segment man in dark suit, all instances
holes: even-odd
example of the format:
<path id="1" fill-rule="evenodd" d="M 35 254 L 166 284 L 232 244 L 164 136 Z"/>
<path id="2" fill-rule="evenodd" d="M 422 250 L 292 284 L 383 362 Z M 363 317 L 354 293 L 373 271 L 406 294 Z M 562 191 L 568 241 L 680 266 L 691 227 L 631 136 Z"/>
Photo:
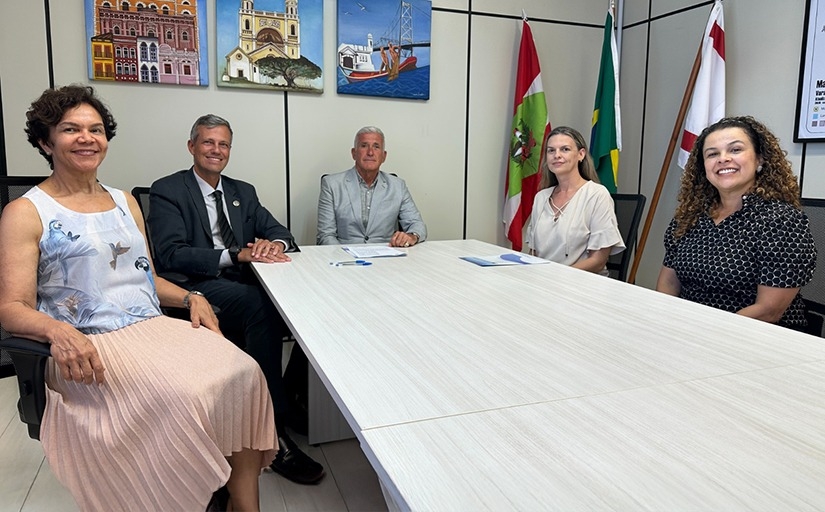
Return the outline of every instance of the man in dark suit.
<path id="1" fill-rule="evenodd" d="M 229 160 L 233 134 L 229 122 L 212 114 L 200 117 L 192 127 L 188 148 L 194 159 L 194 166 L 153 182 L 150 191 L 149 231 L 155 251 L 157 271 L 184 274 L 189 279 L 185 285 L 194 293 L 203 294 L 217 309 L 221 329 L 259 363 L 267 380 L 274 407 L 280 448 L 271 468 L 294 482 L 307 484 L 317 483 L 324 475 L 323 467 L 301 451 L 287 434 L 284 424 L 289 421 L 290 407 L 281 372 L 282 339 L 289 334 L 288 328 L 250 268 L 249 262 L 284 263 L 291 261 L 287 253 L 299 250 L 291 233 L 262 206 L 252 185 L 221 175 Z M 286 372 L 306 379 L 306 357 L 296 343 Z"/>

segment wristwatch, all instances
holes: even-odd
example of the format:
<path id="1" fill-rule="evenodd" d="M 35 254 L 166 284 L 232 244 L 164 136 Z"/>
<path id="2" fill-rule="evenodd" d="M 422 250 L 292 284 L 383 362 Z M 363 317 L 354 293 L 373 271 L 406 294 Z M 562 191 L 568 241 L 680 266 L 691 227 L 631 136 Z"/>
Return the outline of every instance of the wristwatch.
<path id="1" fill-rule="evenodd" d="M 193 295 L 204 297 L 204 294 L 198 291 L 192 290 L 187 292 L 182 301 L 186 309 L 190 309 L 191 306 L 190 301 L 190 297 Z"/>
<path id="2" fill-rule="evenodd" d="M 231 260 L 234 265 L 238 265 L 239 263 L 239 255 L 241 251 L 240 247 L 236 246 L 235 246 L 228 248 L 229 255 Z"/>

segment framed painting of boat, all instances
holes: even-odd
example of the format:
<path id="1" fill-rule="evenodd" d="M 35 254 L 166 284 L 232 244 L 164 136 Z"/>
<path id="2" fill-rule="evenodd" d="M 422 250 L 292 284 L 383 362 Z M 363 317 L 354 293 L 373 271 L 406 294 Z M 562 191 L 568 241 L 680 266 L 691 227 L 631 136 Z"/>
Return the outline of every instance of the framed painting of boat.
<path id="1" fill-rule="evenodd" d="M 219 87 L 235 87 L 317 93 L 323 93 L 323 0 L 233 0 L 216 0 L 217 42 L 216 60 L 217 78 L 216 82 Z"/>
<path id="2" fill-rule="evenodd" d="M 347 94 L 429 100 L 430 80 L 430 47 L 432 6 L 430 0 L 337 0 L 337 90 L 339 94 Z"/>
<path id="3" fill-rule="evenodd" d="M 169 0 L 85 0 L 88 64 L 88 76 L 92 80 L 139 83 L 207 86 L 208 80 L 206 21 L 206 0 L 173 1 Z"/>

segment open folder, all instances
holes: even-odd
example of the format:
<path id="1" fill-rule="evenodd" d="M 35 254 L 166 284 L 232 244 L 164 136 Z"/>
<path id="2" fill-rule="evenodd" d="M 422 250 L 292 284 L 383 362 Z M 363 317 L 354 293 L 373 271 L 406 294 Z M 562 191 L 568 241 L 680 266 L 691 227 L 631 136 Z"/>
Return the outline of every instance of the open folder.
<path id="1" fill-rule="evenodd" d="M 464 256 L 459 258 L 484 267 L 493 266 L 520 265 L 541 264 L 550 262 L 547 260 L 521 253 L 505 253 L 505 254 L 489 256 Z"/>
<path id="2" fill-rule="evenodd" d="M 393 257 L 406 256 L 406 252 L 387 246 L 377 245 L 367 245 L 363 246 L 346 246 L 342 247 L 343 250 L 352 256 L 359 259 L 379 257 Z"/>

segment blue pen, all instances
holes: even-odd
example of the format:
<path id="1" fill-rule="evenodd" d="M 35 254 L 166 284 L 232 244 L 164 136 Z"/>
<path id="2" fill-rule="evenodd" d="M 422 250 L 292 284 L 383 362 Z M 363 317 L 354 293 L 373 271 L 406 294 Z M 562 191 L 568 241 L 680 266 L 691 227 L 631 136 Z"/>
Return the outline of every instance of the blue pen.
<path id="1" fill-rule="evenodd" d="M 345 266 L 349 265 L 364 266 L 369 266 L 373 263 L 368 261 L 359 259 L 359 260 L 342 261 L 338 261 L 330 262 L 330 265 L 335 266 Z"/>

